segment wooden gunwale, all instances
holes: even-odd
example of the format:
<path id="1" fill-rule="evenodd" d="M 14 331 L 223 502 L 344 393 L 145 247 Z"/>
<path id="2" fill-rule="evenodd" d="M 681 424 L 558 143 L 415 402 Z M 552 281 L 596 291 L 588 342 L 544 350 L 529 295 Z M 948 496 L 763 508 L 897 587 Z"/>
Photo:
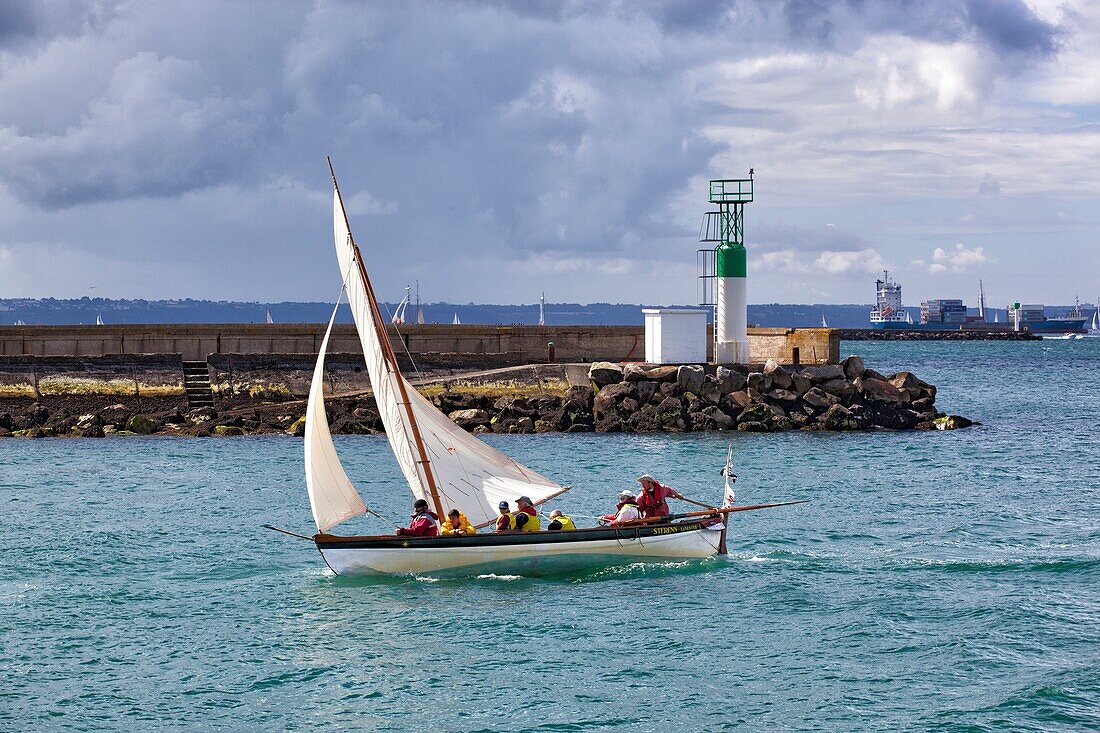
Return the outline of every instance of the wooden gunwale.
<path id="1" fill-rule="evenodd" d="M 495 546 L 567 543 L 621 539 L 626 540 L 663 535 L 669 533 L 684 533 L 706 529 L 708 518 L 690 522 L 612 527 L 600 527 L 563 531 L 513 532 L 496 532 L 470 536 L 450 536 L 414 537 L 399 535 L 357 536 L 344 536 L 317 534 L 313 538 L 319 549 L 359 548 L 402 549 L 418 547 L 425 548 L 467 548 Z"/>

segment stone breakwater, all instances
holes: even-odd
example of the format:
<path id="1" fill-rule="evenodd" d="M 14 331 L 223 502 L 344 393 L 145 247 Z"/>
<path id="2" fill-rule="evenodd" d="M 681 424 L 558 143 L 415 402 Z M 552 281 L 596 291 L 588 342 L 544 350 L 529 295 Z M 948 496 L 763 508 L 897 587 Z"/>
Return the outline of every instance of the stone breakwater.
<path id="1" fill-rule="evenodd" d="M 862 359 L 854 355 L 835 365 L 792 367 L 769 361 L 757 372 L 750 367 L 719 368 L 711 375 L 701 366 L 654 366 L 595 363 L 588 373 L 593 387 L 570 387 L 558 409 L 534 423 L 535 430 L 619 432 L 672 432 L 730 430 L 749 432 L 771 432 L 788 430 L 951 429 L 972 425 L 968 419 L 939 412 L 935 408 L 936 388 L 907 371 L 884 375 L 865 367 Z M 499 404 L 498 425 L 510 419 L 507 402 Z M 474 411 L 451 416 L 457 421 L 473 419 Z"/>
<path id="2" fill-rule="evenodd" d="M 729 430 L 767 432 L 791 430 L 952 429 L 973 424 L 965 418 L 936 411 L 936 387 L 907 372 L 884 375 L 866 367 L 860 357 L 853 356 L 836 365 L 793 367 L 771 361 L 759 367 L 662 366 L 598 362 L 588 369 L 588 384 L 553 390 L 513 384 L 496 390 L 437 388 L 425 393 L 460 427 L 474 433 L 605 432 L 675 432 Z M 303 435 L 305 402 L 272 395 L 219 398 L 216 408 L 187 409 L 186 403 L 172 398 L 53 397 L 0 403 L 0 437 L 100 437 L 118 435 L 232 436 L 277 433 Z M 384 429 L 372 396 L 366 395 L 326 399 L 331 430 L 343 434 L 378 434 Z"/>
<path id="3" fill-rule="evenodd" d="M 1029 331 L 1017 331 L 997 329 L 949 329 L 910 330 L 873 329 L 839 329 L 841 341 L 1019 341 L 1042 340 L 1041 336 L 1033 334 Z"/>

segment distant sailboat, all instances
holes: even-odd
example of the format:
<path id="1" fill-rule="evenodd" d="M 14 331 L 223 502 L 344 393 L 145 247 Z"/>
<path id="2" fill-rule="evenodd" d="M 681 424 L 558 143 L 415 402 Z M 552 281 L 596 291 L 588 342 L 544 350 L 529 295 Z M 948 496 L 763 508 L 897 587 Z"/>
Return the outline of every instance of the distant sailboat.
<path id="1" fill-rule="evenodd" d="M 545 305 L 545 293 L 543 292 L 540 297 L 539 317 L 538 326 L 546 326 L 545 319 L 544 307 Z"/>
<path id="2" fill-rule="evenodd" d="M 462 323 L 461 322 L 457 313 L 458 312 L 455 312 L 453 320 L 453 325 L 459 325 Z"/>
<path id="3" fill-rule="evenodd" d="M 822 312 L 821 323 L 821 327 L 824 328 L 829 328 L 824 312 Z"/>
<path id="4" fill-rule="evenodd" d="M 14 322 L 15 327 L 16 326 L 26 326 L 26 323 L 21 319 L 19 319 Z"/>
<path id="5" fill-rule="evenodd" d="M 105 325 L 103 320 L 101 314 L 97 314 L 96 323 L 96 325 L 101 326 Z"/>
<path id="6" fill-rule="evenodd" d="M 396 324 L 401 324 L 405 323 L 405 313 L 410 301 L 410 286 L 407 285 L 405 289 L 405 296 L 399 303 L 391 319 L 391 323 Z"/>
<path id="7" fill-rule="evenodd" d="M 266 323 L 268 324 L 272 324 L 274 323 L 270 311 L 270 309 L 266 309 Z"/>
<path id="8" fill-rule="evenodd" d="M 906 314 L 906 320 L 907 324 L 911 324 L 910 325 L 914 323 L 911 313 L 907 311 Z"/>
<path id="9" fill-rule="evenodd" d="M 1089 330 L 1089 336 L 1100 336 L 1100 299 L 1098 299 L 1096 305 L 1096 309 L 1094 312 L 1093 318 Z"/>
<path id="10" fill-rule="evenodd" d="M 999 323 L 999 313 L 995 313 L 994 318 L 994 323 Z"/>
<path id="11" fill-rule="evenodd" d="M 419 280 L 416 280 L 416 324 L 425 324 L 425 320 L 423 310 L 421 304 L 419 292 Z"/>

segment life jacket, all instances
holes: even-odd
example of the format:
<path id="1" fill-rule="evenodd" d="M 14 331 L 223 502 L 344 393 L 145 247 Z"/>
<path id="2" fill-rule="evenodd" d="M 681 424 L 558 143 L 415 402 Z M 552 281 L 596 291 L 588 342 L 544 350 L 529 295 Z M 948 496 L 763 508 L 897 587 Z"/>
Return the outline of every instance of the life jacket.
<path id="1" fill-rule="evenodd" d="M 575 530 L 576 527 L 572 519 L 565 515 L 561 515 L 552 519 L 547 530 L 570 531 Z M 559 526 L 555 526 L 556 523 Z"/>
<path id="2" fill-rule="evenodd" d="M 498 516 L 496 526 L 496 531 L 500 532 L 505 531 L 510 531 L 515 529 L 515 519 L 513 515 L 507 513 Z"/>
<path id="3" fill-rule="evenodd" d="M 453 525 L 449 517 L 443 524 L 441 530 L 441 534 L 445 536 L 453 536 L 458 531 L 463 531 L 468 536 L 476 533 L 476 529 L 470 524 L 468 518 L 460 512 L 457 525 Z"/>
<path id="4" fill-rule="evenodd" d="M 652 491 L 641 490 L 637 498 L 637 505 L 643 517 L 656 517 L 667 516 L 671 514 L 667 501 L 668 491 L 667 487 L 657 484 Z"/>
<path id="5" fill-rule="evenodd" d="M 541 524 L 539 517 L 535 509 L 531 508 L 516 511 L 512 513 L 512 528 L 525 532 L 536 532 L 540 530 Z M 520 515 L 526 516 L 526 520 L 520 519 Z"/>

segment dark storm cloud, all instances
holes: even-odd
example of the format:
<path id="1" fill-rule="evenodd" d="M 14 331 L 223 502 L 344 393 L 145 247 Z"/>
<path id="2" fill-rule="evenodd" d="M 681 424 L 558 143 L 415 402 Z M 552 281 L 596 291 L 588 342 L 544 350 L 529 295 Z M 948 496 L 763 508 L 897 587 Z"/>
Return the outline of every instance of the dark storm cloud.
<path id="1" fill-rule="evenodd" d="M 969 0 L 967 7 L 969 21 L 983 39 L 999 50 L 1029 54 L 1048 55 L 1055 51 L 1062 32 L 1056 27 L 1042 20 L 1021 0 Z"/>

